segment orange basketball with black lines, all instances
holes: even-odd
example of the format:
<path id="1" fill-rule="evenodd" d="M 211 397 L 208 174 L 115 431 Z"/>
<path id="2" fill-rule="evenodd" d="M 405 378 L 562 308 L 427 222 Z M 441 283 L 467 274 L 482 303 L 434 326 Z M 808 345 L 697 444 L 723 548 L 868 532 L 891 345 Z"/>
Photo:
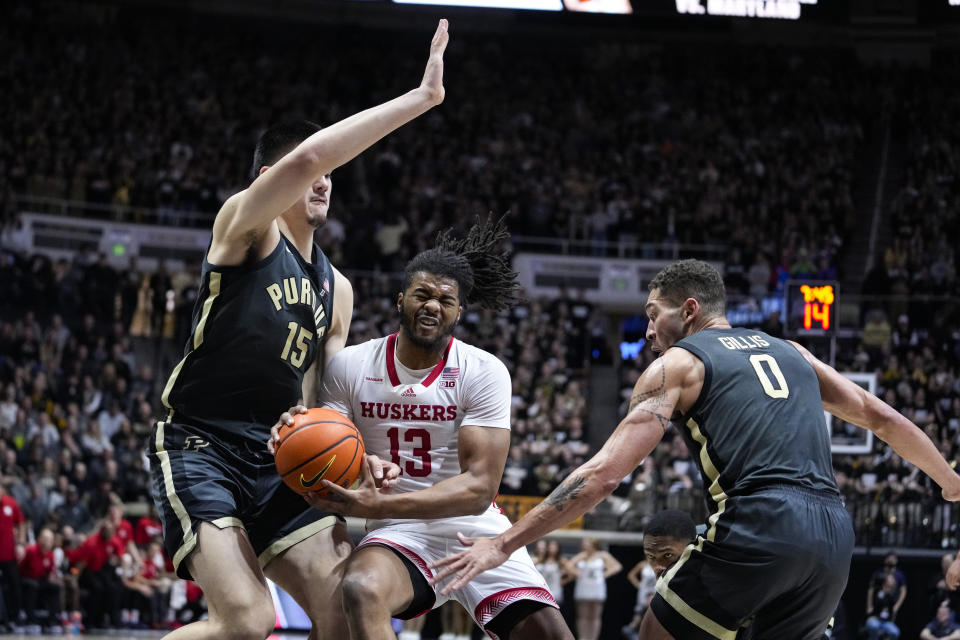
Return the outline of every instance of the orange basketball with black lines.
<path id="1" fill-rule="evenodd" d="M 299 494 L 314 492 L 321 496 L 329 493 L 320 482 L 325 479 L 346 488 L 352 486 L 359 477 L 365 449 L 360 433 L 352 422 L 338 411 L 322 408 L 313 408 L 304 413 L 295 415 L 292 425 L 283 425 L 279 431 L 279 443 L 276 448 L 275 459 L 276 468 L 286 485 Z"/>

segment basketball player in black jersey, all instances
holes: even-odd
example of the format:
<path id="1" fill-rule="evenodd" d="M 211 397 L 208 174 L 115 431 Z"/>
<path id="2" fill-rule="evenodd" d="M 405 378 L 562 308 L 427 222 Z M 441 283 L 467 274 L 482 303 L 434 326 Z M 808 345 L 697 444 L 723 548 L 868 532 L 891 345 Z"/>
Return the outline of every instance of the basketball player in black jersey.
<path id="1" fill-rule="evenodd" d="M 276 416 L 301 400 L 314 404 L 317 380 L 325 364 L 345 343 L 352 312 L 352 292 L 348 281 L 336 271 L 313 241 L 313 231 L 326 220 L 331 186 L 330 173 L 390 132 L 443 101 L 443 54 L 448 40 L 446 20 L 441 20 L 433 39 L 423 79 L 419 88 L 321 130 L 307 123 L 275 127 L 262 135 L 255 154 L 256 178 L 248 188 L 227 200 L 214 220 L 212 241 L 203 262 L 201 288 L 184 359 L 174 368 L 161 397 L 170 414 L 157 425 L 150 443 L 151 473 L 167 549 L 181 577 L 194 579 L 204 590 L 210 619 L 183 626 L 168 637 L 180 639 L 266 639 L 277 620 L 265 575 L 281 586 L 305 609 L 313 624 L 310 638 L 342 639 L 345 627 L 336 588 L 351 546 L 343 521 L 313 509 L 283 484 L 264 445 Z M 367 461 L 374 476 L 384 475 L 383 465 L 373 457 Z"/>
<path id="2" fill-rule="evenodd" d="M 473 548 L 442 560 L 437 580 L 455 576 L 446 589 L 461 587 L 475 575 L 502 562 L 510 552 L 577 518 L 604 498 L 655 448 L 671 420 L 676 422 L 701 471 L 711 509 L 706 529 L 659 581 L 650 611 L 642 620 L 641 639 L 733 639 L 742 625 L 752 618 L 753 637 L 759 640 L 814 639 L 822 635 L 846 585 L 854 540 L 852 527 L 833 478 L 828 437 L 821 409 L 871 430 L 940 485 L 945 500 L 960 500 L 960 480 L 924 433 L 893 409 L 815 358 L 803 347 L 750 329 L 732 328 L 724 317 L 725 291 L 720 274 L 704 261 L 684 260 L 664 268 L 649 285 L 647 338 L 660 356 L 638 379 L 628 414 L 593 459 L 574 471 L 553 493 L 506 532 L 492 539 L 462 540 Z"/>

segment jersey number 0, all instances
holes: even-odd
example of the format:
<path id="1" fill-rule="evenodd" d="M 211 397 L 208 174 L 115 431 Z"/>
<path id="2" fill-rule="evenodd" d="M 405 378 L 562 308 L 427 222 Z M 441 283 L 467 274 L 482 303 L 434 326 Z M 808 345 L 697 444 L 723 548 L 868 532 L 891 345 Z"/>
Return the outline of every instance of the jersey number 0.
<path id="1" fill-rule="evenodd" d="M 750 361 L 757 375 L 766 394 L 774 398 L 789 398 L 789 389 L 784 376 L 777 362 L 774 357 L 768 354 L 758 354 L 750 356 Z M 765 363 L 776 381 L 776 388 L 764 368 Z"/>

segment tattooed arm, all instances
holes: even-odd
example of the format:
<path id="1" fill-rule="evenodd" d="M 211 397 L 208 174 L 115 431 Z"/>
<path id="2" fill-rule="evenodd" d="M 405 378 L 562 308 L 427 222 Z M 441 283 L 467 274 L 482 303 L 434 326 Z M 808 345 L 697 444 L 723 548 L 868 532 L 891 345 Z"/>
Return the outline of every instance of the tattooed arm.
<path id="1" fill-rule="evenodd" d="M 447 557 L 435 566 L 443 568 L 435 579 L 435 583 L 455 573 L 457 578 L 443 587 L 442 594 L 460 588 L 477 574 L 502 563 L 516 550 L 571 522 L 592 508 L 615 489 L 659 443 L 672 417 L 682 414 L 691 407 L 700 393 L 704 372 L 703 363 L 689 352 L 675 348 L 667 351 L 642 374 L 636 384 L 628 413 L 598 453 L 574 471 L 545 499 L 505 532 L 492 539 L 472 539 L 461 536 L 461 542 L 472 548 L 461 553 Z"/>

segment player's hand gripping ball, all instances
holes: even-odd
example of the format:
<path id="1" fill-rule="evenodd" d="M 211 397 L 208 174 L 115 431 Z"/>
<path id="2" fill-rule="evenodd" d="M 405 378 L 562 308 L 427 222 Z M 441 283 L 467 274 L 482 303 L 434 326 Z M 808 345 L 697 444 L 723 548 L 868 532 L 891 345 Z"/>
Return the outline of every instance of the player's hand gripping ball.
<path id="1" fill-rule="evenodd" d="M 294 491 L 303 495 L 312 492 L 322 495 L 329 493 L 320 482 L 324 479 L 348 489 L 358 480 L 364 459 L 365 448 L 360 433 L 351 421 L 337 411 L 323 408 L 313 408 L 294 416 L 292 425 L 282 425 L 279 431 L 275 454 L 276 467 L 284 482 Z"/>

